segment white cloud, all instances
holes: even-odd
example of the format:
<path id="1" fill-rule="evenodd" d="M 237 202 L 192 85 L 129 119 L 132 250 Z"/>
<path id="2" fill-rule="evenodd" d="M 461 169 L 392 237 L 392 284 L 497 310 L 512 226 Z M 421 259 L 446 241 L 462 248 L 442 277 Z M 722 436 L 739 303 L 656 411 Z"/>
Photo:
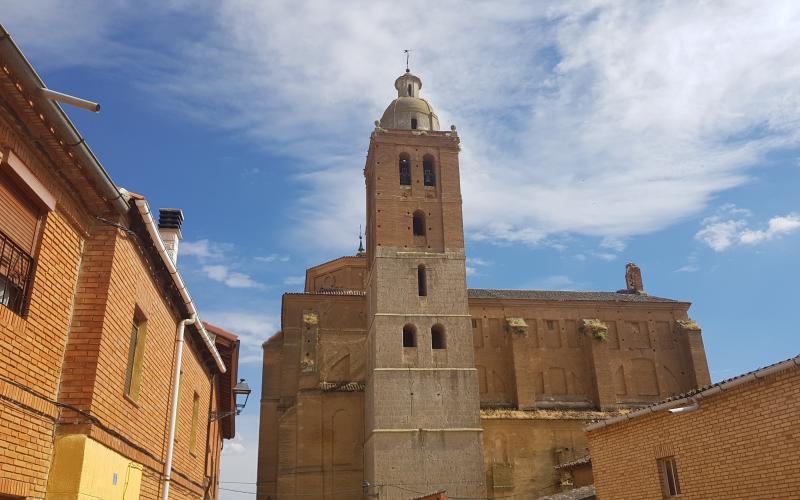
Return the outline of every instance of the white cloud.
<path id="1" fill-rule="evenodd" d="M 696 252 L 692 252 L 687 259 L 687 264 L 675 270 L 674 272 L 682 272 L 691 273 L 696 272 L 700 270 L 698 263 L 698 256 Z"/>
<path id="2" fill-rule="evenodd" d="M 599 245 L 602 248 L 604 248 L 619 252 L 623 251 L 626 247 L 626 243 L 620 238 L 615 237 L 611 237 L 605 236 L 601 241 Z"/>
<path id="3" fill-rule="evenodd" d="M 750 217 L 751 212 L 744 209 L 739 209 L 731 205 L 725 205 L 719 209 L 715 215 L 703 219 L 703 227 L 695 234 L 695 238 L 705 243 L 715 251 L 722 252 L 735 245 L 756 245 L 787 235 L 800 229 L 800 214 L 791 213 L 783 216 L 775 216 L 769 219 L 766 229 L 751 229 L 747 220 L 735 216 Z"/>
<path id="4" fill-rule="evenodd" d="M 745 226 L 745 221 L 741 220 L 726 220 L 728 221 L 711 222 L 696 233 L 695 238 L 705 243 L 714 250 L 718 252 L 726 250 L 737 242 L 739 234 Z"/>
<path id="5" fill-rule="evenodd" d="M 219 264 L 215 265 L 206 265 L 201 268 L 205 272 L 208 278 L 222 283 L 231 288 L 261 288 L 264 286 L 254 280 L 247 274 L 235 271 L 231 271 L 228 266 Z"/>
<path id="6" fill-rule="evenodd" d="M 287 262 L 291 259 L 289 255 L 281 255 L 275 253 L 265 256 L 257 256 L 254 258 L 256 261 L 268 263 L 279 261 L 277 262 Z"/>
<path id="7" fill-rule="evenodd" d="M 790 214 L 785 216 L 778 216 L 771 218 L 768 222 L 768 226 L 766 230 L 752 230 L 748 229 L 742 232 L 739 236 L 741 243 L 748 245 L 755 245 L 791 233 L 800 229 L 800 215 L 796 214 Z"/>
<path id="8" fill-rule="evenodd" d="M 300 285 L 305 283 L 305 276 L 289 276 L 284 279 L 284 284 L 287 285 L 293 286 Z"/>
<path id="9" fill-rule="evenodd" d="M 401 10 L 389 3 L 355 2 L 347 8 L 329 2 L 277 0 L 269 2 L 222 2 L 210 9 L 204 37 L 170 47 L 171 53 L 136 60 L 137 75 L 167 105 L 209 125 L 235 131 L 271 150 L 303 160 L 298 179 L 308 188 L 295 207 L 298 235 L 322 251 L 355 251 L 354 227 L 365 217 L 361 171 L 370 126 L 393 97 L 392 81 L 403 69 L 402 47 L 413 46 L 412 69 L 424 79 L 424 94 L 438 111 L 444 127 L 457 122 L 462 140 L 462 178 L 465 224 L 468 237 L 497 242 L 540 244 L 553 234 L 570 233 L 617 239 L 657 231 L 702 210 L 716 193 L 748 181 L 747 170 L 770 152 L 800 145 L 800 65 L 796 64 L 795 49 L 800 43 L 800 4 L 791 1 L 686 3 L 622 1 L 506 2 L 501 10 L 489 2 L 455 10 L 452 4 L 409 0 Z M 116 3 L 86 32 L 52 20 L 46 9 L 36 9 L 47 29 L 26 36 L 39 47 L 64 45 L 105 56 L 115 50 L 113 27 L 134 9 Z M 706 234 L 717 246 L 725 244 L 724 225 Z M 195 13 L 185 2 L 171 4 L 171 12 Z M 14 8 L 28 15 L 8 15 L 17 20 L 31 19 L 33 9 Z"/>
<path id="10" fill-rule="evenodd" d="M 592 252 L 592 255 L 598 258 L 603 261 L 610 262 L 616 259 L 617 255 L 612 253 L 602 252 Z"/>
<path id="11" fill-rule="evenodd" d="M 203 319 L 235 334 L 239 337 L 241 349 L 239 362 L 243 364 L 252 363 L 260 363 L 262 360 L 261 345 L 265 341 L 279 329 L 279 319 L 274 316 L 242 310 L 209 310 L 203 312 Z"/>
<path id="12" fill-rule="evenodd" d="M 204 260 L 214 260 L 223 259 L 225 251 L 231 249 L 232 245 L 216 243 L 212 242 L 207 239 L 203 239 L 196 241 L 185 241 L 180 243 L 179 248 L 179 256 L 184 257 L 189 256 Z"/>
<path id="13" fill-rule="evenodd" d="M 478 268 L 491 266 L 493 263 L 484 259 L 477 257 L 466 257 L 466 272 L 467 276 L 476 276 L 480 275 Z"/>

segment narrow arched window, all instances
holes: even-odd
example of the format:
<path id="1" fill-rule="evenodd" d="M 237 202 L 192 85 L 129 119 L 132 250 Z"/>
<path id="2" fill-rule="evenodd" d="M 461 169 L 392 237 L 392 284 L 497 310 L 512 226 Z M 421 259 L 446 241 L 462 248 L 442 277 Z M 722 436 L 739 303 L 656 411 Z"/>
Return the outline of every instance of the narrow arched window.
<path id="1" fill-rule="evenodd" d="M 416 328 L 411 324 L 407 324 L 403 326 L 402 335 L 403 347 L 416 347 Z"/>
<path id="2" fill-rule="evenodd" d="M 427 296 L 427 284 L 426 269 L 424 265 L 419 265 L 417 270 L 418 272 L 418 296 Z"/>
<path id="3" fill-rule="evenodd" d="M 436 178 L 434 168 L 434 160 L 430 155 L 426 155 L 423 159 L 423 170 L 424 186 L 436 186 Z"/>
<path id="4" fill-rule="evenodd" d="M 412 228 L 413 226 L 413 236 L 426 236 L 425 217 L 424 213 L 420 211 L 416 211 L 413 215 Z"/>
<path id="5" fill-rule="evenodd" d="M 432 349 L 446 349 L 446 339 L 445 330 L 444 326 L 440 324 L 435 324 L 431 329 L 431 343 Z"/>
<path id="6" fill-rule="evenodd" d="M 402 153 L 399 158 L 399 169 L 400 185 L 411 185 L 411 171 L 410 158 L 408 154 Z"/>
<path id="7" fill-rule="evenodd" d="M 408 84 L 407 91 L 407 93 L 409 97 L 413 97 L 413 93 L 412 86 L 411 84 Z"/>
<path id="8" fill-rule="evenodd" d="M 417 118 L 411 118 L 411 129 L 417 129 Z"/>

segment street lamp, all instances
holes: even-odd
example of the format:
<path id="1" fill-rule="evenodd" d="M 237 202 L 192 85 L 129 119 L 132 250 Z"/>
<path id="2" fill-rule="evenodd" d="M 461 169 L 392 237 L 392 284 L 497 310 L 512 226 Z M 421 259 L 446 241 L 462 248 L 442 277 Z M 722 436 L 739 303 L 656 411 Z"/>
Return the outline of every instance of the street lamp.
<path id="1" fill-rule="evenodd" d="M 247 401 L 248 401 L 251 390 L 249 386 L 244 379 L 240 379 L 239 383 L 236 384 L 232 390 L 236 400 L 235 404 L 236 408 L 236 415 L 239 415 L 246 405 Z M 242 401 L 242 395 L 244 398 Z"/>
<path id="2" fill-rule="evenodd" d="M 244 409 L 249 398 L 250 393 L 252 392 L 249 386 L 244 379 L 241 379 L 232 389 L 235 399 L 235 410 L 227 412 L 210 412 L 210 420 L 213 421 L 232 415 L 239 415 Z"/>

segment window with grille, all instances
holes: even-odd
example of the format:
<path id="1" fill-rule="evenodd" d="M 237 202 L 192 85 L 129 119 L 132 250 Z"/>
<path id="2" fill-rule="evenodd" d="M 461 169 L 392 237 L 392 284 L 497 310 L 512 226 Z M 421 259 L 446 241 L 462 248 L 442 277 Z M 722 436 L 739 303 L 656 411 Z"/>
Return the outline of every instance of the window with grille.
<path id="1" fill-rule="evenodd" d="M 404 153 L 400 155 L 399 162 L 399 169 L 400 185 L 407 186 L 411 186 L 411 170 L 410 159 L 407 154 Z"/>
<path id="2" fill-rule="evenodd" d="M 434 159 L 430 156 L 426 155 L 423 159 L 423 170 L 424 186 L 432 187 L 436 185 L 436 180 L 434 168 Z"/>
<path id="3" fill-rule="evenodd" d="M 37 206 L 18 186 L 8 175 L 0 173 L 0 234 L 0 304 L 21 315 L 25 315 L 34 269 L 34 260 L 32 256 L 35 248 L 41 217 L 41 213 Z"/>
<path id="4" fill-rule="evenodd" d="M 664 498 L 670 498 L 679 496 L 681 493 L 676 464 L 674 457 L 665 457 L 667 458 L 658 459 L 657 461 L 661 477 L 662 490 Z"/>

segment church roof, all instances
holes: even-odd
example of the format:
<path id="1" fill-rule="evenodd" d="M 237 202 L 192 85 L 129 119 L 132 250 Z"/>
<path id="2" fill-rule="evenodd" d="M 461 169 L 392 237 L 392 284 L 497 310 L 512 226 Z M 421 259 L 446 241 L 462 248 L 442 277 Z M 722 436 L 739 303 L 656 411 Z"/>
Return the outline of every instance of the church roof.
<path id="1" fill-rule="evenodd" d="M 527 290 L 493 289 L 468 289 L 468 298 L 473 299 L 510 299 L 556 301 L 595 301 L 618 302 L 654 302 L 679 303 L 680 301 L 643 294 L 612 292 L 584 291 Z"/>

